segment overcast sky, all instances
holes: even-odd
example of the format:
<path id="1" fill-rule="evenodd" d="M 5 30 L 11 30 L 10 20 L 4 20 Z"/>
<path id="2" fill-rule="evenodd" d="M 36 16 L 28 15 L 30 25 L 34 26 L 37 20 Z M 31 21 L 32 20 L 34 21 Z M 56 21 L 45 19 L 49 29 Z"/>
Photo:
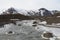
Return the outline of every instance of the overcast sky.
<path id="1" fill-rule="evenodd" d="M 60 10 L 60 0 L 0 0 L 0 10 L 3 9 L 7 9 L 11 7 L 24 9 L 29 10 L 42 8 L 45 8 L 49 10 Z"/>

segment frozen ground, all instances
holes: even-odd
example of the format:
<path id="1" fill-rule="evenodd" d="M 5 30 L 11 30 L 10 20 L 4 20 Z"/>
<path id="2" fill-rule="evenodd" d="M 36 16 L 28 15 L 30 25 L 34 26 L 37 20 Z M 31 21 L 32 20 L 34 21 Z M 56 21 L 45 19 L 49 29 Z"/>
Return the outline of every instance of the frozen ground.
<path id="1" fill-rule="evenodd" d="M 42 38 L 41 35 L 42 35 L 44 31 L 48 31 L 53 33 L 55 36 L 60 37 L 60 33 L 59 35 L 60 31 L 60 28 L 55 28 L 43 26 L 46 25 L 46 24 L 45 20 L 44 22 L 39 22 L 40 21 L 38 20 L 24 20 L 22 21 L 16 21 L 16 25 L 11 23 L 10 24 L 6 24 L 5 23 L 4 28 L 0 28 L 0 40 L 46 40 Z M 34 21 L 37 21 L 38 23 L 37 24 L 33 24 Z M 9 31 L 12 31 L 14 33 L 9 33 Z M 55 38 L 55 40 L 60 40 L 56 38 Z M 33 25 L 38 25 L 36 26 L 31 26 Z M 44 25 L 42 25 L 43 23 Z M 49 40 L 48 38 L 47 40 Z M 52 38 L 52 40 L 53 40 L 53 39 Z"/>

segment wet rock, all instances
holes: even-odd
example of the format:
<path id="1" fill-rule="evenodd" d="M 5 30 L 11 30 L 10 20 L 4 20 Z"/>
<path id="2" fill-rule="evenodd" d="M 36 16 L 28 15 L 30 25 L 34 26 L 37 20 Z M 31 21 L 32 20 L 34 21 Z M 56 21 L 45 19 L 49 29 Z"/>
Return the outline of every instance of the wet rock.
<path id="1" fill-rule="evenodd" d="M 48 32 L 49 33 L 44 33 L 43 36 L 47 38 L 52 38 L 53 36 L 53 34 Z"/>
<path id="2" fill-rule="evenodd" d="M 36 20 L 35 22 L 34 20 L 33 24 L 37 24 Z"/>
<path id="3" fill-rule="evenodd" d="M 38 25 L 33 25 L 31 26 L 36 27 Z"/>
<path id="4" fill-rule="evenodd" d="M 8 34 L 12 34 L 14 32 L 10 31 L 9 30 Z"/>
<path id="5" fill-rule="evenodd" d="M 21 26 L 23 24 L 18 24 L 18 26 Z"/>

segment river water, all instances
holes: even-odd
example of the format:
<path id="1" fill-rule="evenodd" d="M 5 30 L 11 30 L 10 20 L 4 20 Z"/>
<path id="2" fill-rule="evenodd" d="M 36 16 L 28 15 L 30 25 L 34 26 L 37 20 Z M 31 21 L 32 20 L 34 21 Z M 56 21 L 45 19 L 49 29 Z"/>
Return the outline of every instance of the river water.
<path id="1" fill-rule="evenodd" d="M 8 23 L 10 24 L 6 24 L 5 23 L 4 28 L 0 28 L 0 40 L 50 40 L 48 39 L 43 39 L 41 36 L 44 31 L 48 31 L 54 33 L 54 35 L 59 36 L 60 36 L 59 31 L 60 33 L 60 29 L 58 28 L 54 28 L 44 27 L 46 26 L 35 24 L 38 26 L 35 27 L 31 25 L 33 25 L 33 21 L 36 21 L 34 20 L 30 21 L 32 20 L 25 20 L 23 21 L 17 21 L 16 24 Z M 12 31 L 12 33 L 8 34 L 9 31 Z M 39 27 L 39 29 L 35 29 L 38 27 Z M 57 40 L 59 39 L 54 39 Z"/>

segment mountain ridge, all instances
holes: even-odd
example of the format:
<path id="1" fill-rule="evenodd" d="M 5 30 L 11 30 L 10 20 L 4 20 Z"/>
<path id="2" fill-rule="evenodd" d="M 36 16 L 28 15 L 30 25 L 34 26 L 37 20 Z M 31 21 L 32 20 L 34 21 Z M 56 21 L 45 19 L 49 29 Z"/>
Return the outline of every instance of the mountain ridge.
<path id="1" fill-rule="evenodd" d="M 8 13 L 13 14 L 20 13 L 20 14 L 28 16 L 48 16 L 52 15 L 53 12 L 48 10 L 44 8 L 41 8 L 37 10 L 39 11 L 29 10 L 19 10 L 12 7 L 8 9 L 1 13 L 2 15 L 6 14 L 10 14 Z M 51 14 L 51 12 L 52 12 L 52 13 Z"/>

